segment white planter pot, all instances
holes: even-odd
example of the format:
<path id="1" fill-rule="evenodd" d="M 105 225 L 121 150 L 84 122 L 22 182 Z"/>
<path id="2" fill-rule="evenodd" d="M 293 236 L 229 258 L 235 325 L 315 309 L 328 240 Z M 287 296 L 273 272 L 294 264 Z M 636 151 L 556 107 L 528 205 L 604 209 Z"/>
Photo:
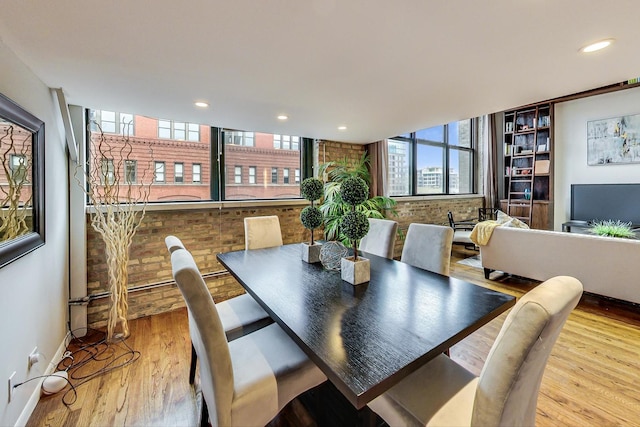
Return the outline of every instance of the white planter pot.
<path id="1" fill-rule="evenodd" d="M 354 263 L 353 257 L 341 258 L 341 279 L 355 285 L 369 282 L 370 278 L 370 262 L 368 258 L 359 257 Z"/>
<path id="2" fill-rule="evenodd" d="M 315 263 L 320 262 L 320 254 L 322 245 L 318 243 L 311 245 L 305 242 L 301 244 L 301 256 L 302 260 L 308 263 Z"/>

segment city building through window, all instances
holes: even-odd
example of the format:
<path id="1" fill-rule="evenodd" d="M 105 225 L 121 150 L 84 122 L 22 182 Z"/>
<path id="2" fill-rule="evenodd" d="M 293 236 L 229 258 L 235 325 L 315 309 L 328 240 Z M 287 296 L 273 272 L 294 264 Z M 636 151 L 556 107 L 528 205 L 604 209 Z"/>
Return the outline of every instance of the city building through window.
<path id="1" fill-rule="evenodd" d="M 475 154 L 475 120 L 469 119 L 417 131 L 392 138 L 388 142 L 388 176 L 389 194 L 392 196 L 434 194 L 468 194 L 474 192 Z"/>
<path id="2" fill-rule="evenodd" d="M 156 185 L 150 187 L 149 202 L 269 199 L 300 198 L 299 184 L 309 171 L 302 168 L 304 155 L 306 165 L 312 165 L 312 140 L 300 137 L 212 127 L 196 124 L 123 113 L 95 110 L 87 110 L 87 117 L 93 122 L 89 132 L 87 152 L 92 153 L 100 146 L 100 130 L 114 131 L 106 140 L 102 138 L 102 148 L 107 140 L 110 152 L 126 154 L 124 158 L 89 166 L 99 168 L 109 180 L 113 180 L 116 175 L 122 179 L 121 185 L 128 184 L 144 185 L 153 180 Z"/>

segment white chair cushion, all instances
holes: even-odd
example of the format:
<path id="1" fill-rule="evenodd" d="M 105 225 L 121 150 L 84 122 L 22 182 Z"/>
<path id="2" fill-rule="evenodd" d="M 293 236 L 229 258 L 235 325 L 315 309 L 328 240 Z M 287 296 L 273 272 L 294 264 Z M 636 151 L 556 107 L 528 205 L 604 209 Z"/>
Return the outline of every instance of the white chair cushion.
<path id="1" fill-rule="evenodd" d="M 370 402 L 368 406 L 385 420 L 391 426 L 470 426 L 475 393 L 478 380 L 474 375 L 444 355 L 440 355 L 416 371 L 382 395 Z"/>
<path id="2" fill-rule="evenodd" d="M 474 244 L 470 237 L 472 232 L 472 230 L 455 230 L 454 233 L 453 238 L 453 242 L 455 243 Z"/>
<path id="3" fill-rule="evenodd" d="M 289 402 L 299 394 L 301 390 L 307 390 L 316 386 L 325 381 L 326 377 L 283 330 L 276 323 L 230 342 L 229 348 L 233 362 L 234 396 L 232 407 L 232 425 L 243 426 L 264 426 Z"/>
<path id="4" fill-rule="evenodd" d="M 242 336 L 259 329 L 272 323 L 273 321 L 265 310 L 248 294 L 247 293 L 216 304 L 216 307 L 225 331 L 228 341 L 232 341 Z"/>

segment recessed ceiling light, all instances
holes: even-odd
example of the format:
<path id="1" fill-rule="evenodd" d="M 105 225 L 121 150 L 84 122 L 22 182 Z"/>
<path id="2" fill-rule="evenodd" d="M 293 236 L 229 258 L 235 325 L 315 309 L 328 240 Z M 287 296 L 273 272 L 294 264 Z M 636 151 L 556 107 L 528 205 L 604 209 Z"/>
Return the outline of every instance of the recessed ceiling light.
<path id="1" fill-rule="evenodd" d="M 281 114 L 277 116 L 277 119 L 283 121 L 288 119 L 289 117 L 290 116 L 283 114 Z"/>
<path id="2" fill-rule="evenodd" d="M 347 127 L 343 125 L 342 125 L 338 127 L 338 130 L 343 131 L 347 129 Z"/>
<path id="3" fill-rule="evenodd" d="M 589 53 L 597 51 L 605 48 L 611 45 L 614 41 L 614 39 L 607 39 L 594 43 L 590 44 L 581 48 L 579 52 L 585 53 Z"/>
<path id="4" fill-rule="evenodd" d="M 200 101 L 194 103 L 196 107 L 205 108 L 209 106 L 210 105 L 206 102 Z"/>

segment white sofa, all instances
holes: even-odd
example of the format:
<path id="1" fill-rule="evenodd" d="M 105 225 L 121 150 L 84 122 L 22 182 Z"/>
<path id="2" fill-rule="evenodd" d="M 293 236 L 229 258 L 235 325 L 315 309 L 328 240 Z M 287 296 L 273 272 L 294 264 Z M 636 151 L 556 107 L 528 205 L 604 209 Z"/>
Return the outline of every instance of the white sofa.
<path id="1" fill-rule="evenodd" d="M 480 246 L 482 265 L 485 270 L 485 277 L 489 278 L 490 271 L 498 270 L 511 274 L 541 281 L 560 275 L 573 276 L 582 282 L 584 291 L 605 296 L 640 304 L 640 240 L 604 237 L 573 233 L 503 227 L 497 227 L 493 231 L 487 245 Z"/>

